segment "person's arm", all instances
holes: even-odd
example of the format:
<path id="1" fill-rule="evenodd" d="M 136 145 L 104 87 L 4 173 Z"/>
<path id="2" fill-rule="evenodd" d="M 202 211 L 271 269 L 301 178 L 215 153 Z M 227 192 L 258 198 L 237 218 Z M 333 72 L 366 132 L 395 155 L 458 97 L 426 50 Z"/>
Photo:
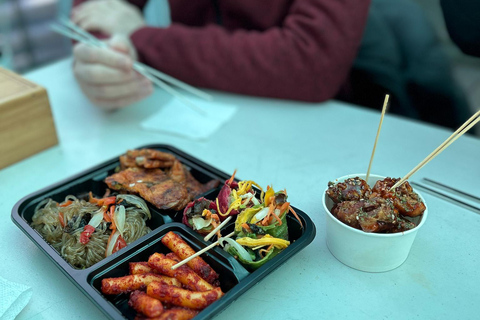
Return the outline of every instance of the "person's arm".
<path id="1" fill-rule="evenodd" d="M 129 0 L 127 1 L 133 5 L 137 6 L 139 9 L 143 10 L 144 7 L 148 1 L 149 0 Z M 90 1 L 88 0 L 74 0 L 73 3 L 73 7 L 75 7 L 80 4 L 83 3 Z"/>
<path id="2" fill-rule="evenodd" d="M 448 31 L 452 40 L 464 53 L 480 57 L 480 1 L 476 0 L 441 0 L 441 5 L 447 28 Z"/>
<path id="3" fill-rule="evenodd" d="M 81 1 L 77 0 L 74 4 L 71 17 L 72 21 L 80 27 L 90 32 L 100 38 L 105 38 L 113 34 L 123 34 L 128 36 L 136 30 L 144 26 L 145 23 L 142 12 L 143 7 L 146 1 L 125 1 L 113 0 Z"/>
<path id="4" fill-rule="evenodd" d="M 196 86 L 228 91 L 243 94 L 310 101 L 322 101 L 332 98 L 346 79 L 358 49 L 366 20 L 370 0 L 333 1 L 329 0 L 298 0 L 293 2 L 285 19 L 280 27 L 274 27 L 262 32 L 242 30 L 230 32 L 220 26 L 210 25 L 201 28 L 172 23 L 170 27 L 164 29 L 149 27 L 140 28 L 131 35 L 131 39 L 137 50 L 140 60 L 172 76 Z"/>

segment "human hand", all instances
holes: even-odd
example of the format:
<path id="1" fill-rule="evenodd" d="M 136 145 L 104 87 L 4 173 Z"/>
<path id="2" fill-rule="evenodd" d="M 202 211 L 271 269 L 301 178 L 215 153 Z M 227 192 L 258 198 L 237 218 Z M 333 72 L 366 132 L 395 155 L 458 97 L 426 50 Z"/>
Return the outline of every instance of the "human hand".
<path id="1" fill-rule="evenodd" d="M 116 35 L 106 42 L 109 48 L 99 48 L 80 43 L 75 46 L 73 51 L 74 61 L 73 72 L 84 94 L 96 105 L 106 110 L 112 110 L 122 108 L 140 100 L 150 95 L 153 91 L 153 87 L 151 81 L 133 70 L 133 62 L 136 58 L 136 53 L 135 49 L 127 37 L 120 35 Z"/>
<path id="2" fill-rule="evenodd" d="M 123 0 L 98 0 L 94 1 L 88 1 L 76 7 L 72 11 L 72 21 L 87 31 L 98 31 L 109 34 L 123 34 L 128 36 L 136 30 L 145 25 L 145 24 L 142 14 L 138 8 Z"/>

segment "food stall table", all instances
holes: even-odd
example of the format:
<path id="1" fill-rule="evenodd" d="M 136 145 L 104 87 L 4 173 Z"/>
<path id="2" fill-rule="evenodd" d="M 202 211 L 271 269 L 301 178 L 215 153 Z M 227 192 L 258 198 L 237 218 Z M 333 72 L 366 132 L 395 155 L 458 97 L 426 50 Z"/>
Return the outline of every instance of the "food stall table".
<path id="1" fill-rule="evenodd" d="M 345 266 L 333 257 L 325 244 L 325 218 L 322 206 L 322 197 L 329 181 L 346 174 L 366 172 L 381 113 L 336 101 L 308 103 L 253 97 L 210 91 L 216 102 L 239 106 L 237 113 L 207 140 L 198 141 L 142 129 L 139 124 L 152 115 L 171 97 L 157 89 L 153 95 L 133 106 L 111 113 L 104 112 L 93 106 L 82 94 L 73 77 L 70 58 L 26 74 L 27 78 L 47 88 L 59 140 L 58 145 L 15 164 L 0 170 L 0 254 L 3 258 L 0 267 L 0 276 L 8 280 L 30 286 L 34 292 L 30 300 L 17 319 L 102 319 L 106 317 L 11 221 L 11 210 L 17 201 L 27 195 L 119 155 L 130 149 L 149 144 L 166 144 L 171 145 L 225 172 L 232 173 L 236 168 L 238 178 L 255 180 L 260 186 L 272 185 L 277 189 L 287 188 L 290 203 L 308 214 L 316 224 L 317 232 L 314 241 L 227 307 L 214 319 L 302 319 L 313 318 L 398 319 L 419 318 L 442 319 L 474 319 L 480 312 L 478 294 L 480 251 L 476 246 L 480 241 L 480 214 L 421 190 L 429 209 L 428 219 L 416 238 L 407 261 L 395 270 L 382 273 L 366 273 Z M 371 173 L 401 178 L 451 134 L 451 130 L 388 114 L 384 120 Z M 480 166 L 480 139 L 464 135 L 410 179 L 416 182 L 428 177 L 472 194 L 480 195 Z"/>

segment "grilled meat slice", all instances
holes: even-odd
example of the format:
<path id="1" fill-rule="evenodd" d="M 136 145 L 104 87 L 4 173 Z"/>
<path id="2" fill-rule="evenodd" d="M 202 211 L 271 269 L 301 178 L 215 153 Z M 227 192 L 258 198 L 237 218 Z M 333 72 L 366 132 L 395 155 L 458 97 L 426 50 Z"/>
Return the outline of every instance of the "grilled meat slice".
<path id="1" fill-rule="evenodd" d="M 189 194 L 192 198 L 194 198 L 199 195 L 218 186 L 220 182 L 219 180 L 212 180 L 204 184 L 203 184 L 196 180 L 188 169 L 177 160 L 175 160 L 171 168 L 167 173 L 172 179 L 180 183 L 186 187 Z"/>
<path id="2" fill-rule="evenodd" d="M 130 167 L 140 167 L 148 169 L 161 168 L 170 168 L 173 164 L 176 159 L 174 155 L 164 152 L 152 149 L 142 149 L 138 150 L 128 150 L 125 155 L 120 156 L 120 162 L 122 170 Z"/>
<path id="3" fill-rule="evenodd" d="M 180 210 L 184 208 L 192 198 L 188 193 L 187 189 L 183 184 L 179 183 L 172 179 L 164 172 L 160 169 L 146 169 L 135 167 L 126 169 L 110 176 L 105 179 L 106 184 L 112 189 L 137 194 L 160 209 L 165 209 Z"/>

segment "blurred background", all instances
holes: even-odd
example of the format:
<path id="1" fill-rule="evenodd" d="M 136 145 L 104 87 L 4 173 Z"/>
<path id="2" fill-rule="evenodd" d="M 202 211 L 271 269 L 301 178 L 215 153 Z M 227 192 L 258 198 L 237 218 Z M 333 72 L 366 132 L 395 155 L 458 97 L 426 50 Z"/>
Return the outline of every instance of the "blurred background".
<path id="1" fill-rule="evenodd" d="M 28 72 L 33 69 L 66 57 L 70 55 L 71 49 L 70 42 L 64 38 L 50 31 L 49 24 L 56 19 L 59 14 L 68 14 L 71 7 L 71 0 L 0 0 L 0 64 L 5 67 L 20 73 Z"/>
<path id="2" fill-rule="evenodd" d="M 0 0 L 0 65 L 20 73 L 24 73 L 66 57 L 71 54 L 71 45 L 70 41 L 50 31 L 49 24 L 61 15 L 68 15 L 71 7 L 71 0 Z M 453 44 L 447 32 L 438 0 L 414 0 L 424 11 L 429 21 L 433 26 L 450 60 L 454 77 L 465 94 L 472 110 L 478 110 L 480 106 L 480 59 L 465 55 Z"/>

